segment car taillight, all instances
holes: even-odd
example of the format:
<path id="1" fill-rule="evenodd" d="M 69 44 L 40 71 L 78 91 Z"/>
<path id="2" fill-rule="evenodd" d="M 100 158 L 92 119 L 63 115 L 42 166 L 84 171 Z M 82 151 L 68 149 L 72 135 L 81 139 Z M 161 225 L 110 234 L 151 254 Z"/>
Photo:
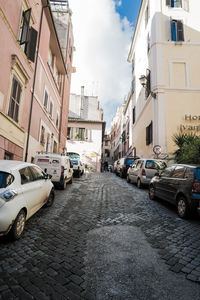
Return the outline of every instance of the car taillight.
<path id="1" fill-rule="evenodd" d="M 64 166 L 61 166 L 61 175 L 64 175 Z"/>
<path id="2" fill-rule="evenodd" d="M 146 176 L 146 174 L 145 169 L 142 169 L 142 176 Z"/>
<path id="3" fill-rule="evenodd" d="M 192 186 L 192 192 L 195 193 L 200 193 L 200 182 L 194 182 Z"/>

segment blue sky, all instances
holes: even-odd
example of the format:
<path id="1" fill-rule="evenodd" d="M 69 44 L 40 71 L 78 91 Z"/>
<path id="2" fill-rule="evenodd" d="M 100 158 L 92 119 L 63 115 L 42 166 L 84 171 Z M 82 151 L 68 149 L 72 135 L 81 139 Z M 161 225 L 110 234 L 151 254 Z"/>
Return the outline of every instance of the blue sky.
<path id="1" fill-rule="evenodd" d="M 128 94 L 131 86 L 131 64 L 127 60 L 134 31 L 134 27 L 136 23 L 141 0 L 69 0 L 69 4 L 72 11 L 72 16 L 74 39 L 74 44 L 76 51 L 74 52 L 73 65 L 76 69 L 76 73 L 72 74 L 71 89 L 71 93 L 80 94 L 81 86 L 85 86 L 85 95 L 90 96 L 98 96 L 102 108 L 104 113 L 104 119 L 107 125 L 106 130 L 111 127 L 112 118 L 115 114 L 117 107 L 121 106 Z"/>
<path id="2" fill-rule="evenodd" d="M 120 14 L 121 18 L 127 17 L 128 21 L 135 26 L 137 19 L 138 14 L 141 2 L 141 0 L 116 0 L 114 1 L 118 4 L 119 2 L 119 5 L 116 6 L 116 11 Z"/>

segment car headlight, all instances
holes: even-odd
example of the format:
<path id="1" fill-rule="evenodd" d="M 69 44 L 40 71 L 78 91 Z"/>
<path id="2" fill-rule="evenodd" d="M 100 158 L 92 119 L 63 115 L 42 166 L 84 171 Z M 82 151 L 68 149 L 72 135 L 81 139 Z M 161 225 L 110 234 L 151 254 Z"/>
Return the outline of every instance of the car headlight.
<path id="1" fill-rule="evenodd" d="M 17 192 L 16 192 L 13 190 L 8 190 L 4 191 L 4 192 L 0 194 L 0 198 L 4 200 L 4 201 L 8 201 L 15 197 L 16 194 L 17 196 Z"/>

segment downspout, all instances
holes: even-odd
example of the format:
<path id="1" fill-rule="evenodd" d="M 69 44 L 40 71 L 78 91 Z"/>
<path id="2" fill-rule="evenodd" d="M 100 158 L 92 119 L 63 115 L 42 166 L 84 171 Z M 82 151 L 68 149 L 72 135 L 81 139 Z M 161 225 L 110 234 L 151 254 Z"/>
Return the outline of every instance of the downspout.
<path id="1" fill-rule="evenodd" d="M 43 17 L 43 13 L 45 8 L 50 7 L 49 4 L 45 6 L 42 6 L 42 10 L 40 20 L 39 34 L 37 48 L 36 60 L 35 65 L 33 81 L 32 92 L 31 99 L 31 103 L 29 115 L 28 128 L 27 135 L 27 139 L 25 155 L 25 163 L 27 160 L 28 154 L 29 142 L 30 136 L 30 132 L 32 116 L 33 103 L 34 99 L 35 86 L 36 80 L 37 68 L 39 52 L 40 43 L 41 33 Z"/>

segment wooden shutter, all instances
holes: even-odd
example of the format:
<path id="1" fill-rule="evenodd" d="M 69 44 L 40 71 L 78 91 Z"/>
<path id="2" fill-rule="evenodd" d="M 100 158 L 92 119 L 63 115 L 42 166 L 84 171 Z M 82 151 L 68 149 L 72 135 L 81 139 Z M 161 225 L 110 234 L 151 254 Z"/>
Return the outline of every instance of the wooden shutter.
<path id="1" fill-rule="evenodd" d="M 177 23 L 177 40 L 180 41 L 184 41 L 183 26 L 183 25 L 182 21 L 178 20 Z"/>
<path id="2" fill-rule="evenodd" d="M 31 14 L 31 8 L 23 12 L 23 22 L 21 34 L 20 41 L 20 45 L 25 44 L 27 41 L 28 40 L 29 26 Z"/>
<path id="3" fill-rule="evenodd" d="M 35 58 L 36 45 L 37 41 L 37 32 L 32 26 L 29 30 L 29 36 L 27 45 L 25 51 L 26 56 L 27 54 L 27 58 L 33 62 L 34 62 Z"/>
<path id="4" fill-rule="evenodd" d="M 173 22 L 172 18 L 170 18 L 170 22 L 171 36 L 171 41 L 175 40 L 173 38 Z"/>
<path id="5" fill-rule="evenodd" d="M 146 130 L 146 145 L 149 145 L 149 127 L 147 125 Z"/>
<path id="6" fill-rule="evenodd" d="M 171 0 L 166 0 L 166 6 L 171 6 Z"/>
<path id="7" fill-rule="evenodd" d="M 133 109 L 133 122 L 132 122 L 134 125 L 135 121 L 135 106 Z"/>
<path id="8" fill-rule="evenodd" d="M 151 90 L 151 77 L 150 72 L 148 69 L 146 76 L 147 77 L 146 88 L 145 93 L 147 99 L 149 95 Z"/>

